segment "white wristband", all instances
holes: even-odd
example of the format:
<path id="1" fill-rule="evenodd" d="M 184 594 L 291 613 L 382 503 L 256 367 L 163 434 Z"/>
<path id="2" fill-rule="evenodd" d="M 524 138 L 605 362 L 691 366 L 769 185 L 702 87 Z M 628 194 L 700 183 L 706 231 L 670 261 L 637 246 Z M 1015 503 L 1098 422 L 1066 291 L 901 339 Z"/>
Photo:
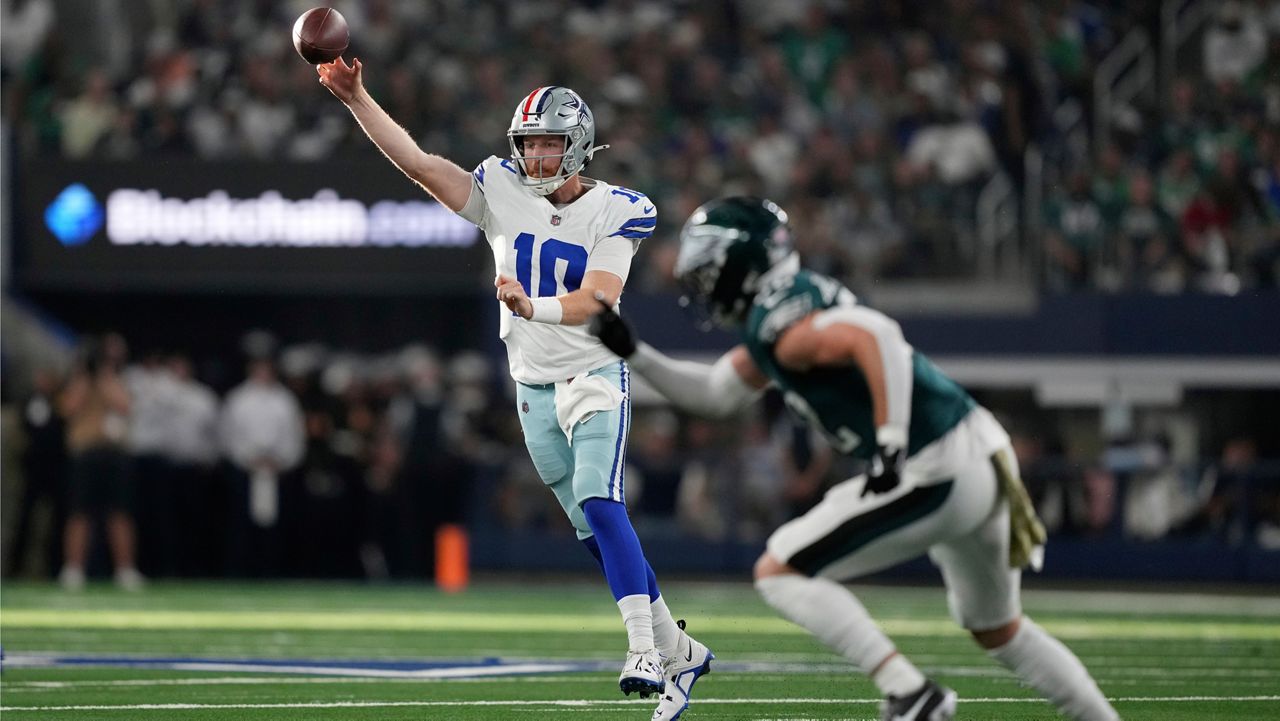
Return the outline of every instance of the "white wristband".
<path id="1" fill-rule="evenodd" d="M 532 311 L 529 321 L 550 324 L 559 324 L 563 316 L 563 306 L 558 297 L 541 297 L 530 299 Z"/>

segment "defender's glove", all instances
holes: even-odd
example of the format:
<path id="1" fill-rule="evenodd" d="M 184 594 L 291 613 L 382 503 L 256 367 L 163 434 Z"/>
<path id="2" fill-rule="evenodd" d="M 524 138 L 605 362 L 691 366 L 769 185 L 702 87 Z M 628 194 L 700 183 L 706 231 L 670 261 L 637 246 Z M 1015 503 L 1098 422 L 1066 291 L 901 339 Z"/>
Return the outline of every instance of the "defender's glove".
<path id="1" fill-rule="evenodd" d="M 603 292 L 597 292 L 594 297 L 602 304 L 602 310 L 591 318 L 589 325 L 589 332 L 600 340 L 604 346 L 617 355 L 625 359 L 635 353 L 637 346 L 635 337 L 629 323 L 623 319 L 610 307 L 606 304 Z"/>
<path id="2" fill-rule="evenodd" d="M 865 497 L 868 493 L 879 495 L 892 490 L 899 485 L 901 471 L 906 455 L 903 448 L 880 445 L 872 460 L 863 491 L 861 495 Z"/>

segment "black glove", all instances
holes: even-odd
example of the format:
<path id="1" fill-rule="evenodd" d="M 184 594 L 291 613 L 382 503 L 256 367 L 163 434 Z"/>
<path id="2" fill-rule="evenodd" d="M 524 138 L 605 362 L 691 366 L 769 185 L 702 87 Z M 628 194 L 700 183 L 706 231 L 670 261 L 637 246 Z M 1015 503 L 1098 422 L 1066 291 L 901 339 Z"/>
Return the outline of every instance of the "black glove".
<path id="1" fill-rule="evenodd" d="M 872 460 L 863 491 L 861 495 L 865 497 L 868 493 L 882 494 L 892 490 L 899 485 L 902 466 L 905 459 L 905 451 L 901 448 L 893 448 L 885 446 L 879 446 L 875 455 Z"/>
<path id="2" fill-rule="evenodd" d="M 631 356 L 636 350 L 636 340 L 629 324 L 605 302 L 603 292 L 597 292 L 594 297 L 602 304 L 602 310 L 591 318 L 589 325 L 589 332 L 600 340 L 604 346 L 617 355 L 625 359 Z"/>

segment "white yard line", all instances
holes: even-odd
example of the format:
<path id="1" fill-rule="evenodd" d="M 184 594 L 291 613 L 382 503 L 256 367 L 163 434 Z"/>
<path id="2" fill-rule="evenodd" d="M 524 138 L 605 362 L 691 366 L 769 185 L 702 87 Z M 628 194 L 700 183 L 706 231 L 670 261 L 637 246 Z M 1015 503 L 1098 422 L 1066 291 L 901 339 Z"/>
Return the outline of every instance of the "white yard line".
<path id="1" fill-rule="evenodd" d="M 379 677 L 334 675 L 315 677 L 285 675 L 273 677 L 231 677 L 168 679 L 128 679 L 73 681 L 9 681 L 2 683 L 6 693 L 63 689 L 134 687 L 243 685 L 279 684 L 283 685 L 385 683 L 391 682 L 416 683 L 435 681 L 462 682 L 488 682 L 494 678 L 450 678 L 446 676 L 415 676 Z M 1280 670 L 1256 669 L 1187 668 L 1183 669 L 1130 668 L 1109 670 L 1101 680 L 1105 683 L 1128 678 L 1166 678 L 1171 680 L 1208 677 L 1219 678 L 1280 679 Z M 1008 672 L 996 667 L 942 667 L 930 666 L 924 668 L 932 674 L 948 677 L 1008 677 Z M 504 679 L 504 683 L 548 683 L 575 680 L 579 676 L 538 675 Z M 803 672 L 845 672 L 848 668 L 842 665 L 832 669 L 807 669 Z M 735 672 L 721 672 L 719 683 L 733 681 Z M 764 673 L 795 673 L 790 668 Z M 753 671 L 751 681 L 755 681 L 761 672 Z"/>
<path id="2" fill-rule="evenodd" d="M 127 687 L 201 686 L 238 685 L 307 685 L 386 684 L 431 683 L 466 684 L 491 683 L 499 679 L 504 685 L 519 684 L 543 684 L 573 682 L 580 682 L 582 676 L 551 675 L 521 676 L 497 679 L 491 678 L 460 678 L 438 679 L 403 678 L 378 678 L 347 676 L 328 676 L 314 677 L 285 675 L 274 677 L 232 677 L 165 679 L 128 679 L 85 681 L 45 681 L 3 682 L 0 686 L 6 694 L 40 692 L 55 689 L 81 689 Z M 729 675 L 721 679 L 722 683 L 732 679 Z"/>

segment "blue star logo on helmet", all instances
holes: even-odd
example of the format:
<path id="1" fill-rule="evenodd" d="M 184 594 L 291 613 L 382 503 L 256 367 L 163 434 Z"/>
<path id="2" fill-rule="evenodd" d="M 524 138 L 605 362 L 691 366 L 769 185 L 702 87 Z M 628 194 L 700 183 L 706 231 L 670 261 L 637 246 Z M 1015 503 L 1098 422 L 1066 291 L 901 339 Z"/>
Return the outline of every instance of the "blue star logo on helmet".
<path id="1" fill-rule="evenodd" d="M 84 244 L 101 229 L 105 218 L 105 211 L 91 191 L 82 183 L 75 183 L 65 188 L 46 209 L 44 216 L 46 225 L 64 246 L 72 247 Z"/>

